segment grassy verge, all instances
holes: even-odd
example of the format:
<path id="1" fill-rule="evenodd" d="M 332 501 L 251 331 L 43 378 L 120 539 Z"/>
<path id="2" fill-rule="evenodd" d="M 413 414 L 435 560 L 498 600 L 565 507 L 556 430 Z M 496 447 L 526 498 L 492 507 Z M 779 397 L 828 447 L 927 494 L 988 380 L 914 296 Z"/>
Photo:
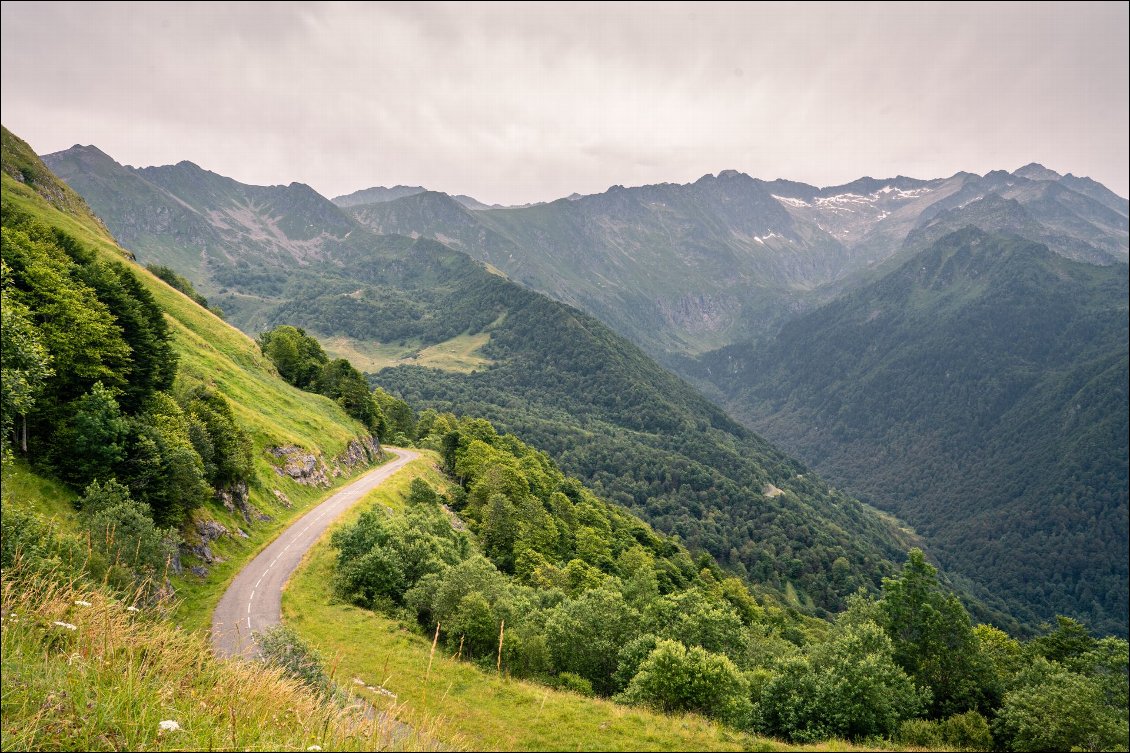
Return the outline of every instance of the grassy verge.
<path id="1" fill-rule="evenodd" d="M 366 719 L 360 704 L 344 707 L 325 702 L 305 686 L 262 664 L 214 659 L 204 634 L 183 632 L 162 619 L 126 609 L 128 605 L 96 589 L 78 588 L 40 578 L 15 583 L 7 571 L 2 587 L 2 734 L 0 746 L 3 750 L 306 750 L 313 746 L 335 750 L 419 749 L 414 735 L 384 722 Z M 162 730 L 163 722 L 176 722 L 176 729 Z"/>
<path id="2" fill-rule="evenodd" d="M 335 557 L 327 533 L 311 550 L 282 595 L 284 621 L 326 656 L 337 669 L 338 682 L 353 683 L 353 678 L 395 694 L 395 700 L 376 691 L 359 690 L 376 708 L 394 707 L 398 717 L 414 727 L 418 720 L 428 720 L 432 736 L 442 744 L 484 750 L 799 750 L 860 749 L 834 740 L 819 746 L 795 747 L 742 733 L 692 715 L 667 716 L 556 690 L 537 684 L 485 673 L 474 666 L 437 653 L 428 672 L 431 641 L 400 622 L 356 607 L 335 602 L 330 586 Z M 355 521 L 361 512 L 379 503 L 398 510 L 411 479 L 421 477 L 438 486 L 445 484 L 430 453 L 406 467 L 343 517 L 336 526 Z"/>

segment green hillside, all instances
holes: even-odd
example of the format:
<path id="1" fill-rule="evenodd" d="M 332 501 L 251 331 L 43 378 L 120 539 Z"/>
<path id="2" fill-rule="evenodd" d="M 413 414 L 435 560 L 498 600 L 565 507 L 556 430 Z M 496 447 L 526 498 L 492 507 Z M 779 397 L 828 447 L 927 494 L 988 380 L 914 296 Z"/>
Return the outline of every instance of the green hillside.
<path id="1" fill-rule="evenodd" d="M 885 277 L 786 325 L 776 339 L 760 346 L 734 346 L 703 359 L 704 375 L 728 391 L 730 409 L 813 464 L 820 472 L 874 504 L 908 521 L 933 545 L 946 568 L 982 585 L 980 591 L 1032 627 L 1058 613 L 1074 615 L 1108 632 L 1125 635 L 1127 628 L 1127 267 L 1099 267 L 1069 261 L 1036 244 L 967 228 L 941 238 Z"/>
<path id="2" fill-rule="evenodd" d="M 22 141 L 4 130 L 3 179 L 5 246 L 5 309 L 13 298 L 26 274 L 8 268 L 18 238 L 39 237 L 47 250 L 55 237 L 76 248 L 86 264 L 72 263 L 57 249 L 50 258 L 76 282 L 70 290 L 81 291 L 77 284 L 93 268 L 126 269 L 162 313 L 176 374 L 167 392 L 183 402 L 191 394 L 217 393 L 250 443 L 250 466 L 242 487 L 229 477 L 231 507 L 194 496 L 182 522 L 185 541 L 191 547 L 205 544 L 211 563 L 187 550 L 181 559 L 183 574 L 174 574 L 174 581 L 184 600 L 181 617 L 189 625 L 204 625 L 209 619 L 207 606 L 242 562 L 301 510 L 325 493 L 322 488 L 301 483 L 275 471 L 281 460 L 266 449 L 283 446 L 310 453 L 329 467 L 331 484 L 343 478 L 333 475 L 335 467 L 348 474 L 352 470 L 333 461 L 369 435 L 332 400 L 295 389 L 278 377 L 276 370 L 251 339 L 129 259 L 77 196 L 60 210 L 50 198 L 67 195 L 67 187 L 54 178 Z M 28 496 L 41 510 L 58 516 L 65 527 L 73 527 L 74 510 L 70 503 L 83 489 L 73 490 L 41 478 L 42 474 L 74 473 L 75 459 L 53 445 L 51 427 L 57 419 L 46 404 L 28 413 L 28 453 L 16 446 L 13 465 L 5 464 L 4 505 Z M 64 383 L 60 374 L 47 389 L 61 399 L 88 389 L 94 378 L 78 376 Z M 17 180 L 8 165 L 39 165 L 35 180 Z M 102 380 L 114 378 L 113 363 L 95 364 L 88 349 L 85 370 L 99 368 Z M 220 523 L 228 533 L 210 541 L 200 539 L 211 520 Z M 151 502 L 160 517 L 166 497 L 155 496 Z M 120 396 L 128 413 L 129 391 Z M 97 312 L 98 303 L 86 298 L 88 307 Z M 54 371 L 62 372 L 65 365 L 56 361 Z M 5 318 L 5 338 L 12 333 Z M 115 340 L 107 329 L 106 343 Z"/>

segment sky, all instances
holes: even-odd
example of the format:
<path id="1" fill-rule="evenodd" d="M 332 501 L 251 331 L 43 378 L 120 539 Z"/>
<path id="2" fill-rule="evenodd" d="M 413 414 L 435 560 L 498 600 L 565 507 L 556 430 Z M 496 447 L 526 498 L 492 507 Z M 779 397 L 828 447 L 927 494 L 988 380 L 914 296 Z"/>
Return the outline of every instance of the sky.
<path id="1" fill-rule="evenodd" d="M 304 182 L 329 197 L 376 185 L 419 185 L 492 203 L 518 204 L 650 183 L 691 181 L 730 168 L 764 179 L 787 178 L 821 186 L 841 184 L 862 176 L 934 178 L 964 171 L 1012 170 L 1030 162 L 1096 179 L 1124 197 L 1130 194 L 1128 3 L 626 4 L 80 3 L 3 2 L 0 29 L 0 112 L 4 124 L 42 154 L 91 143 L 125 164 L 141 166 L 190 161 L 243 182 L 268 185 Z"/>

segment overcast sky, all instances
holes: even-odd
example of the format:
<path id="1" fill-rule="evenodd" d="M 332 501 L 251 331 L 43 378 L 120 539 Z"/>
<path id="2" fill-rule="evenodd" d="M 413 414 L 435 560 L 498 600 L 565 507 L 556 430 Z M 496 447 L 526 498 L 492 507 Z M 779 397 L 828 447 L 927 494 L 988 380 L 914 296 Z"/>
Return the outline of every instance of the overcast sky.
<path id="1" fill-rule="evenodd" d="M 414 184 L 507 205 L 601 191 L 612 185 L 687 181 L 731 167 L 765 179 L 782 177 L 822 185 L 900 174 L 925 178 L 1018 167 L 1031 161 L 1101 181 L 1122 196 L 1128 196 L 1128 61 L 1128 4 L 974 4 L 502 5 L 480 4 L 77 4 L 2 3 L 2 120 L 41 153 L 93 143 L 121 162 L 140 166 L 189 160 L 247 183 L 305 182 L 329 197 L 374 185 Z"/>

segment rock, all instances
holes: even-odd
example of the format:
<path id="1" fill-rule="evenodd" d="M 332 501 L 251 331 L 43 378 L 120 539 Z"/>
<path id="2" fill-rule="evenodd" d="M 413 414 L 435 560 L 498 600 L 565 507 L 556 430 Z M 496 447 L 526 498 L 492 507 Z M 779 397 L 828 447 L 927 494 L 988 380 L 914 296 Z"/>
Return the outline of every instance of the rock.
<path id="1" fill-rule="evenodd" d="M 288 509 L 293 507 L 293 503 L 292 503 L 285 493 L 278 489 L 274 489 L 273 492 L 276 497 L 284 507 L 288 508 Z"/>
<path id="2" fill-rule="evenodd" d="M 378 441 L 371 436 L 363 439 L 356 439 L 349 442 L 345 450 L 333 460 L 329 467 L 321 458 L 297 446 L 291 445 L 268 448 L 267 452 L 283 462 L 275 467 L 276 473 L 290 478 L 303 485 L 326 487 L 331 485 L 330 476 L 335 477 L 354 470 L 358 467 L 370 465 L 380 455 L 380 446 Z"/>
<path id="3" fill-rule="evenodd" d="M 249 491 L 246 482 L 242 481 L 228 487 L 217 490 L 216 496 L 228 511 L 240 513 L 247 522 L 271 520 L 272 518 L 263 514 L 249 502 Z"/>
<path id="4" fill-rule="evenodd" d="M 249 538 L 249 534 L 248 534 L 240 528 L 236 527 L 236 535 L 241 538 L 245 539 Z"/>
<path id="5" fill-rule="evenodd" d="M 202 565 L 197 565 L 190 568 L 190 573 L 199 577 L 203 578 L 207 576 L 209 572 L 208 568 Z"/>
<path id="6" fill-rule="evenodd" d="M 327 487 L 331 485 L 327 474 L 328 470 L 323 462 L 313 454 L 293 445 L 269 448 L 267 452 L 284 462 L 274 468 L 280 476 L 286 476 L 301 484 L 312 486 Z"/>
<path id="7" fill-rule="evenodd" d="M 173 553 L 170 559 L 169 566 L 173 573 L 177 575 L 183 574 L 183 566 L 181 560 L 181 550 L 182 546 L 177 548 Z"/>
<path id="8" fill-rule="evenodd" d="M 196 523 L 196 528 L 202 539 L 206 543 L 216 540 L 226 535 L 230 535 L 227 528 L 215 520 L 209 519 L 207 520 L 201 520 Z"/>

